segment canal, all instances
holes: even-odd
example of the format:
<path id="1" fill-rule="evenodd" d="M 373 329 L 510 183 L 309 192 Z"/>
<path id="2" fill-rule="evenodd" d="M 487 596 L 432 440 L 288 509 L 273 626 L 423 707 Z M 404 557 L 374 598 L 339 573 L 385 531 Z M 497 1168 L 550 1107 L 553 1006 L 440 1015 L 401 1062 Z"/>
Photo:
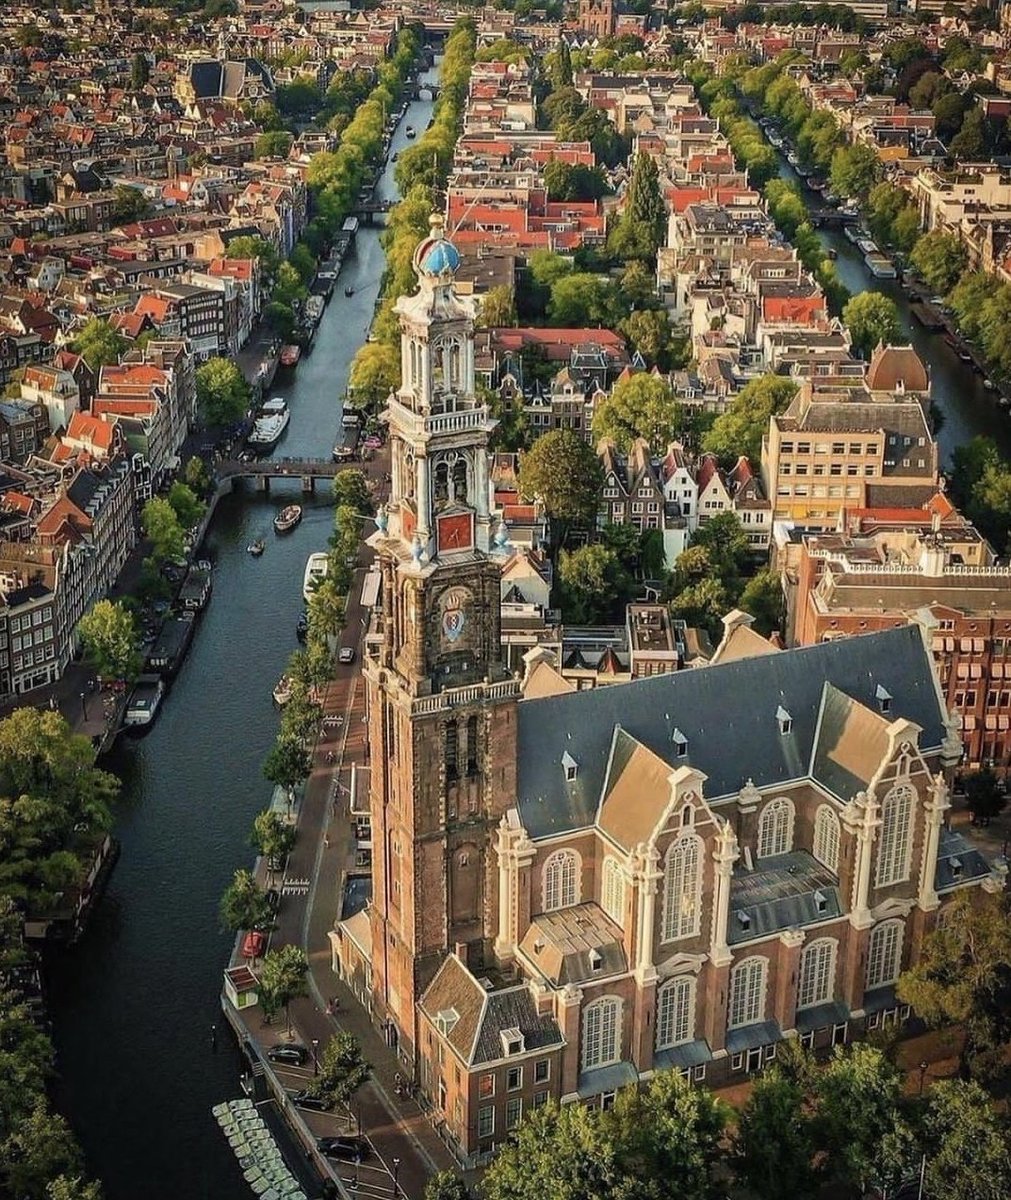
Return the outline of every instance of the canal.
<path id="1" fill-rule="evenodd" d="M 944 418 L 937 432 L 942 468 L 948 467 L 953 449 L 980 434 L 993 438 L 1004 456 L 1011 457 L 1011 416 L 999 408 L 994 395 L 984 389 L 982 376 L 960 360 L 941 333 L 927 331 L 912 315 L 908 297 L 896 280 L 877 279 L 868 269 L 859 250 L 838 230 L 819 229 L 818 233 L 823 243 L 837 252 L 836 267 L 840 280 L 854 296 L 865 291 L 878 291 L 892 299 L 897 306 L 903 330 L 930 371 L 932 398 Z M 811 204 L 814 198 L 792 167 L 781 156 L 780 175 L 799 187 L 806 203 Z"/>
<path id="2" fill-rule="evenodd" d="M 306 556 L 326 547 L 333 511 L 324 487 L 308 504 L 301 526 L 283 538 L 272 533 L 271 518 L 284 503 L 300 499 L 297 481 L 273 484 L 269 495 L 239 490 L 220 503 L 205 546 L 215 564 L 214 592 L 188 656 L 150 734 L 142 740 L 121 740 L 105 764 L 124 780 L 116 831 L 123 853 L 81 945 L 55 958 L 50 975 L 51 1002 L 62 1101 L 84 1146 L 90 1172 L 102 1179 L 107 1200 L 243 1200 L 251 1194 L 209 1110 L 215 1103 L 238 1095 L 239 1057 L 219 1010 L 219 992 L 232 938 L 219 928 L 217 901 L 235 869 L 252 864 L 249 833 L 253 817 L 271 798 L 260 767 L 278 728 L 271 692 L 293 650 Z M 340 402 L 352 357 L 365 338 L 385 266 L 378 230 L 363 226 L 345 264 L 310 355 L 305 356 L 289 386 L 279 380 L 270 393 L 286 396 L 293 416 L 275 455 L 328 457 L 339 430 Z M 394 138 L 393 150 L 404 148 L 408 123 L 423 131 L 431 118 L 431 101 L 414 101 Z M 377 185 L 381 199 L 396 198 L 391 162 Z M 245 546 L 258 535 L 268 542 L 262 559 L 248 556 Z M 210 1035 L 218 1027 L 216 1051 Z"/>

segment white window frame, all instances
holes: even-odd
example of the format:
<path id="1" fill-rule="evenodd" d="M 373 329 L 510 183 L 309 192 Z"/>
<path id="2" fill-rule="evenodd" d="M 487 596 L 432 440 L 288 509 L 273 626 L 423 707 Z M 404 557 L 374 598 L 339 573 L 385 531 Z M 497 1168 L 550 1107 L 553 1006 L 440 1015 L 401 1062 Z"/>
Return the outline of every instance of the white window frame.
<path id="1" fill-rule="evenodd" d="M 621 998 L 616 996 L 604 996 L 590 1003 L 583 1012 L 581 1069 L 585 1071 L 610 1065 L 619 1061 L 621 1057 L 621 1038 L 622 1004 Z"/>
<path id="2" fill-rule="evenodd" d="M 838 818 L 830 805 L 824 804 L 818 807 L 815 818 L 813 846 L 813 853 L 815 858 L 834 873 L 838 874 L 838 868 L 841 832 Z"/>
<path id="3" fill-rule="evenodd" d="M 838 943 L 835 939 L 823 938 L 812 942 L 802 950 L 798 975 L 797 1006 L 798 1011 L 829 1002 L 834 998 L 836 965 Z"/>
<path id="4" fill-rule="evenodd" d="M 683 831 L 669 846 L 665 856 L 664 879 L 664 900 L 662 930 L 662 939 L 665 943 L 698 936 L 701 925 L 701 906 L 703 847 L 701 838 L 693 832 Z"/>
<path id="5" fill-rule="evenodd" d="M 508 1132 L 518 1127 L 522 1120 L 523 1112 L 523 1100 L 521 1096 L 512 1096 L 507 1099 L 505 1113 L 505 1127 Z"/>
<path id="6" fill-rule="evenodd" d="M 909 784 L 901 784 L 894 787 L 886 794 L 881 806 L 881 825 L 878 837 L 878 849 L 875 882 L 877 888 L 891 886 L 908 880 L 910 871 L 913 813 L 916 792 Z"/>
<path id="7" fill-rule="evenodd" d="M 792 849 L 795 811 L 793 803 L 788 797 L 777 797 L 766 804 L 762 811 L 758 824 L 757 855 L 759 859 L 788 853 Z"/>
<path id="8" fill-rule="evenodd" d="M 892 919 L 881 922 L 872 929 L 868 941 L 867 960 L 865 976 L 865 989 L 869 990 L 890 985 L 896 982 L 901 972 L 902 951 L 905 929 L 903 920 Z"/>
<path id="9" fill-rule="evenodd" d="M 606 915 L 619 925 L 624 925 L 626 895 L 624 874 L 621 864 L 615 856 L 609 855 L 604 858 L 602 869 L 601 894 L 601 905 Z"/>
<path id="10" fill-rule="evenodd" d="M 691 975 L 680 975 L 663 983 L 657 993 L 655 1026 L 656 1036 L 655 1049 L 659 1051 L 689 1042 L 694 1039 L 694 1031 L 696 1004 L 696 978 Z"/>
<path id="11" fill-rule="evenodd" d="M 484 1139 L 493 1137 L 495 1132 L 495 1105 L 484 1105 L 479 1107 L 478 1114 L 478 1139 Z"/>
<path id="12" fill-rule="evenodd" d="M 768 960 L 761 956 L 752 956 L 743 960 L 734 967 L 731 974 L 728 1009 L 728 1028 L 736 1028 L 755 1024 L 763 1020 L 765 1015 L 768 967 Z"/>
<path id="13" fill-rule="evenodd" d="M 542 911 L 549 912 L 573 906 L 580 902 L 581 859 L 577 852 L 571 849 L 560 849 L 551 853 L 545 861 L 542 873 L 543 891 L 543 900 Z"/>

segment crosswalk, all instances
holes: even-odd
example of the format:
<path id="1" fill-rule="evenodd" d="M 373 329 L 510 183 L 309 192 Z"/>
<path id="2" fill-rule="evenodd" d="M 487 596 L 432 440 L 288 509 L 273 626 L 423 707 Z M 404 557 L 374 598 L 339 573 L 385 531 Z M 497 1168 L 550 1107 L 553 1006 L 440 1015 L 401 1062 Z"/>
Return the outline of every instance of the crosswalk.
<path id="1" fill-rule="evenodd" d="M 310 888 L 310 882 L 308 878 L 302 879 L 285 879 L 281 886 L 281 895 L 307 895 Z"/>

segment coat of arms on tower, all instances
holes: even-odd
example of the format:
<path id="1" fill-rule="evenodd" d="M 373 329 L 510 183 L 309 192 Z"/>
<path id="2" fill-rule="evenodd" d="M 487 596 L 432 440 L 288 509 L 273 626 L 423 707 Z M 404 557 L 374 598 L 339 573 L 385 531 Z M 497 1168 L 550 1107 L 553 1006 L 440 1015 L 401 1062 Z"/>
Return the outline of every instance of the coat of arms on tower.
<path id="1" fill-rule="evenodd" d="M 460 587 L 452 587 L 445 592 L 440 601 L 440 628 L 443 642 L 451 646 L 458 641 L 464 630 L 467 618 L 467 610 L 470 600 L 470 594 L 467 589 Z"/>

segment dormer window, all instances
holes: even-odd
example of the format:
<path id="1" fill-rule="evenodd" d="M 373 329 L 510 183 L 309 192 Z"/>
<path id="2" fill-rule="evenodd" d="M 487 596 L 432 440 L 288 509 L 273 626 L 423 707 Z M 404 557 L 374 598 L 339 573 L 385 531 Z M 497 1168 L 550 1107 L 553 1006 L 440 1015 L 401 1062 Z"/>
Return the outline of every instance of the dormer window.
<path id="1" fill-rule="evenodd" d="M 591 949 L 589 952 L 589 963 L 592 972 L 599 973 L 603 967 L 603 957 L 597 949 Z"/>
<path id="2" fill-rule="evenodd" d="M 880 712 L 885 715 L 890 713 L 892 702 L 892 695 L 880 684 L 876 686 L 875 696 Z"/>
<path id="3" fill-rule="evenodd" d="M 953 857 L 949 861 L 952 876 L 955 880 L 962 878 L 963 868 L 963 863 L 961 859 L 957 857 Z"/>
<path id="4" fill-rule="evenodd" d="M 562 763 L 565 774 L 565 779 L 567 783 L 575 782 L 578 771 L 578 763 L 568 752 L 564 752 L 562 759 Z"/>
<path id="5" fill-rule="evenodd" d="M 675 728 L 672 735 L 675 757 L 679 758 L 683 758 L 687 757 L 688 751 L 688 739 L 679 729 Z"/>
<path id="6" fill-rule="evenodd" d="M 453 1008 L 441 1010 L 436 1014 L 435 1024 L 439 1032 L 442 1036 L 448 1036 L 459 1019 L 459 1013 Z"/>
<path id="7" fill-rule="evenodd" d="M 827 898 L 825 894 L 819 890 L 814 891 L 814 898 L 816 909 L 818 913 L 824 913 L 827 908 Z"/>
<path id="8" fill-rule="evenodd" d="M 749 914 L 745 911 L 739 910 L 736 914 L 738 923 L 741 929 L 745 931 L 750 930 L 751 924 L 751 919 Z"/>
<path id="9" fill-rule="evenodd" d="M 793 724 L 791 715 L 781 706 L 778 706 L 776 714 L 776 718 L 780 734 L 785 736 L 791 733 Z"/>
<path id="10" fill-rule="evenodd" d="M 525 1041 L 523 1033 L 515 1026 L 501 1031 L 500 1035 L 504 1056 L 508 1057 L 522 1054 L 525 1049 Z"/>

